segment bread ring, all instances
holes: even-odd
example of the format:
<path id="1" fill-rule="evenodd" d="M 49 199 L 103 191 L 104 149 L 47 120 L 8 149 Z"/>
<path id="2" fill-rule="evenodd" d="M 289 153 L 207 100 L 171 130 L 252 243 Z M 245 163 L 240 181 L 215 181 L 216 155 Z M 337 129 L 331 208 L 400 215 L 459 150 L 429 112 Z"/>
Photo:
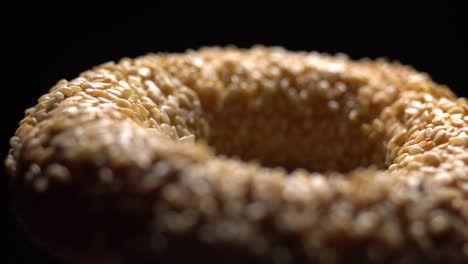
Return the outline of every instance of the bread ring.
<path id="1" fill-rule="evenodd" d="M 278 48 L 255 47 L 245 50 L 234 48 L 206 48 L 181 54 L 157 54 L 100 65 L 71 81 L 61 80 L 29 110 L 11 141 L 11 150 L 5 163 L 11 179 L 17 214 L 34 240 L 52 254 L 69 262 L 126 263 L 196 261 L 231 263 L 260 262 L 270 263 L 339 262 L 355 260 L 366 262 L 429 261 L 468 262 L 468 104 L 466 99 L 456 97 L 448 88 L 436 84 L 426 75 L 406 66 L 381 60 L 350 60 L 343 55 L 333 56 L 315 53 L 291 52 Z"/>

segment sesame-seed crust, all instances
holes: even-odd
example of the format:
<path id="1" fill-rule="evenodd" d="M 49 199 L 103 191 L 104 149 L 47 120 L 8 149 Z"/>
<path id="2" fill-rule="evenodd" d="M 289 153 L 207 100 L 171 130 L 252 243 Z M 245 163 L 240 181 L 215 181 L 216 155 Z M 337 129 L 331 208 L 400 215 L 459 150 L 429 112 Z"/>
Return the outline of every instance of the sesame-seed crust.
<path id="1" fill-rule="evenodd" d="M 395 62 L 365 59 L 354 61 L 342 55 L 296 52 L 257 46 L 250 49 L 226 48 L 205 48 L 180 54 L 155 54 L 103 64 L 83 73 L 71 81 L 61 80 L 31 108 L 27 109 L 18 129 L 10 141 L 11 147 L 6 163 L 11 181 L 17 215 L 33 240 L 52 254 L 68 262 L 87 263 L 151 263 L 184 261 L 212 263 L 347 263 L 354 260 L 360 263 L 468 262 L 468 104 L 466 98 L 458 98 L 446 87 L 435 83 L 425 74 Z"/>

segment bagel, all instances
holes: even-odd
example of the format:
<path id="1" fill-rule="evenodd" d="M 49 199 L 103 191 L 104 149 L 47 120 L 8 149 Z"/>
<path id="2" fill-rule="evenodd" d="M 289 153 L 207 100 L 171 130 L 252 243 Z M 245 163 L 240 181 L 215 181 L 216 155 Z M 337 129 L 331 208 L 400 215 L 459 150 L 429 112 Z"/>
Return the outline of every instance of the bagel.
<path id="1" fill-rule="evenodd" d="M 226 48 L 204 48 L 179 54 L 155 54 L 103 64 L 83 73 L 71 81 L 61 80 L 31 108 L 27 109 L 18 129 L 10 141 L 11 149 L 6 160 L 16 213 L 20 222 L 36 244 L 60 259 L 74 263 L 165 263 L 202 261 L 206 263 L 334 263 L 354 261 L 367 262 L 468 262 L 468 104 L 466 98 L 457 98 L 447 87 L 434 83 L 429 76 L 396 62 L 364 59 L 355 62 L 345 56 L 298 52 L 257 46 L 250 49 Z"/>

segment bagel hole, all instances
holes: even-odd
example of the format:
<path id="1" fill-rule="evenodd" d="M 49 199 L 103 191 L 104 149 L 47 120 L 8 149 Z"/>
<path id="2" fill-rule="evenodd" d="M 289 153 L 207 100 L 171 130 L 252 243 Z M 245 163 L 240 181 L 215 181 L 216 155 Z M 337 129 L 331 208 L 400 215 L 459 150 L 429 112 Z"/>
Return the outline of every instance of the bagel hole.
<path id="1" fill-rule="evenodd" d="M 323 95 L 317 94 L 309 95 L 308 100 L 300 101 L 293 97 L 286 97 L 279 88 L 276 93 L 266 95 L 262 94 L 251 98 L 242 97 L 232 98 L 225 96 L 221 98 L 216 106 L 209 104 L 204 104 L 209 130 L 209 134 L 205 140 L 213 149 L 216 154 L 246 161 L 255 161 L 266 167 L 280 167 L 289 172 L 299 169 L 304 169 L 310 172 L 328 173 L 332 172 L 345 173 L 355 169 L 364 167 L 385 168 L 385 148 L 383 135 L 364 127 L 376 116 L 377 112 L 371 113 L 359 105 L 359 101 L 356 95 L 356 88 L 347 94 L 330 100 Z"/>

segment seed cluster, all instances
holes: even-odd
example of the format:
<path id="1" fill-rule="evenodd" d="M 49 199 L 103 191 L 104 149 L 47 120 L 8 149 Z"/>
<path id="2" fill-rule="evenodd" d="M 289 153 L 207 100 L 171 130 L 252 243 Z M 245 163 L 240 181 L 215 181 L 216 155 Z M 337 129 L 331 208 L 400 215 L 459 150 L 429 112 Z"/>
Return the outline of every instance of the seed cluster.
<path id="1" fill-rule="evenodd" d="M 278 48 L 255 47 L 248 50 L 229 48 L 206 48 L 181 54 L 157 54 L 100 65 L 70 81 L 61 80 L 29 110 L 10 142 L 12 147 L 6 162 L 15 191 L 18 213 L 31 233 L 50 251 L 66 260 L 80 258 L 129 262 L 136 261 L 173 260 L 181 258 L 217 261 L 215 251 L 223 252 L 223 260 L 241 261 L 250 260 L 279 263 L 312 262 L 334 263 L 354 259 L 363 262 L 404 261 L 467 261 L 468 254 L 468 101 L 457 97 L 447 88 L 433 83 L 428 76 L 402 65 L 381 60 L 352 61 L 343 55 L 332 56 L 315 53 L 291 52 Z M 189 247 L 200 249 L 191 255 Z"/>

